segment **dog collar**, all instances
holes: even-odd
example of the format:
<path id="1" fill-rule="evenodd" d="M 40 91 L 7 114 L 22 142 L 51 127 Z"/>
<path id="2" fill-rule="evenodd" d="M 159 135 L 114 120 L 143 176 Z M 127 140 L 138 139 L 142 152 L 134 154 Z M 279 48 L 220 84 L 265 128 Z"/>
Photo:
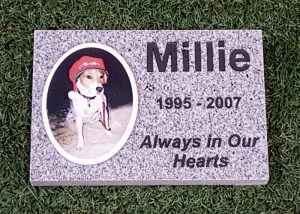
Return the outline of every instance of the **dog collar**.
<path id="1" fill-rule="evenodd" d="M 94 96 L 90 97 L 85 95 L 81 93 L 79 89 L 77 89 L 78 93 L 83 97 L 86 99 L 87 99 L 89 108 L 90 106 L 90 100 L 92 100 L 96 98 L 96 96 Z"/>

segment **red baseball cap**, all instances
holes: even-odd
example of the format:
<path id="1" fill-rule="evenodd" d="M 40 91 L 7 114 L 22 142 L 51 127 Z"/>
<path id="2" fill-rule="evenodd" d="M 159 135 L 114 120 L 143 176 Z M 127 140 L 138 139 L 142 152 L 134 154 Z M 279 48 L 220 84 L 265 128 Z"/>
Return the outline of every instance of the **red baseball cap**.
<path id="1" fill-rule="evenodd" d="M 87 69 L 91 69 L 93 68 L 103 70 L 108 76 L 108 73 L 105 68 L 104 62 L 102 58 L 99 58 L 87 56 L 84 56 L 82 57 L 76 61 L 75 62 L 72 66 L 69 71 L 69 79 L 72 81 L 73 85 L 73 91 L 76 92 L 77 90 L 76 81 L 83 72 Z"/>

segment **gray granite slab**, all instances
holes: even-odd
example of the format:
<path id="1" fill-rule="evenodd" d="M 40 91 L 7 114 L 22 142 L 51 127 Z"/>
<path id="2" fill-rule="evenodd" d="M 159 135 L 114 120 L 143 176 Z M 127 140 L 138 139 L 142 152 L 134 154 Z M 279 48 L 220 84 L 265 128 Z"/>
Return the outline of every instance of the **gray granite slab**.
<path id="1" fill-rule="evenodd" d="M 269 177 L 264 77 L 262 34 L 261 30 L 180 30 L 150 31 L 146 30 L 128 31 L 74 31 L 55 31 L 39 30 L 34 32 L 34 51 L 33 74 L 30 179 L 32 185 L 42 186 L 51 185 L 258 185 L 267 184 Z M 58 150 L 59 145 L 50 141 L 50 134 L 46 131 L 42 113 L 43 90 L 51 72 L 61 57 L 73 48 L 86 43 L 95 43 L 110 47 L 120 55 L 128 65 L 136 85 L 137 96 L 133 103 L 131 114 L 137 109 L 137 117 L 132 119 L 134 123 L 123 145 L 119 145 L 114 155 L 105 160 L 98 160 L 91 164 L 74 162 Z M 165 53 L 168 62 L 165 69 L 162 64 L 160 72 L 155 59 L 156 50 L 160 61 Z M 171 67 L 171 54 L 168 60 L 166 45 L 168 41 L 174 58 Z M 172 108 L 168 102 L 173 102 Z M 177 52 L 177 61 L 174 60 Z M 73 143 L 69 147 L 77 145 Z"/>

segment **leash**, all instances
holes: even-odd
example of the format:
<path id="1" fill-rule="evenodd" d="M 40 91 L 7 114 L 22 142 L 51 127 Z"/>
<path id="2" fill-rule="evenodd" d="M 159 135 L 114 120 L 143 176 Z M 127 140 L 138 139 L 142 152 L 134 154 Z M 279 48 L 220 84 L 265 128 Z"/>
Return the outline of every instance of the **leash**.
<path id="1" fill-rule="evenodd" d="M 77 88 L 78 93 L 87 100 L 89 108 L 90 106 L 90 100 L 92 100 L 96 98 L 96 96 L 90 97 L 85 95 L 81 93 L 79 89 Z"/>

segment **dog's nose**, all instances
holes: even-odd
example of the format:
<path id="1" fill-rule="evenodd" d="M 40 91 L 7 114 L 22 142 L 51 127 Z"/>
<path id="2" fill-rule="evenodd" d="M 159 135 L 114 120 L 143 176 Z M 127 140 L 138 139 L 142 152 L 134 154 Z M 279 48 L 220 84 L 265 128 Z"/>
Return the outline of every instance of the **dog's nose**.
<path id="1" fill-rule="evenodd" d="M 96 87 L 96 91 L 100 93 L 101 91 L 102 93 L 103 88 L 104 87 Z"/>

